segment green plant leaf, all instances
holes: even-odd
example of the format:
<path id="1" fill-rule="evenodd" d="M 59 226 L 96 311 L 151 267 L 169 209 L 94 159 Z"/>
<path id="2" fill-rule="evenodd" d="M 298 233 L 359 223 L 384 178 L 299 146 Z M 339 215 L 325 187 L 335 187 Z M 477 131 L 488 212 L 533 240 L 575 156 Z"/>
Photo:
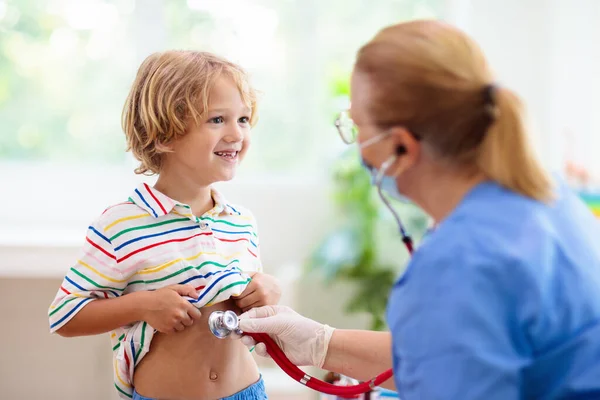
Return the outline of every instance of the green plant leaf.
<path id="1" fill-rule="evenodd" d="M 408 256 L 399 250 L 402 246 L 395 221 L 380 199 L 376 189 L 372 185 L 370 173 L 361 165 L 358 146 L 349 146 L 334 165 L 332 176 L 333 188 L 332 196 L 339 219 L 338 227 L 324 237 L 307 261 L 307 271 L 321 275 L 327 281 L 343 281 L 351 284 L 353 292 L 344 309 L 349 313 L 368 313 L 371 317 L 371 329 L 378 330 L 385 329 L 385 312 L 389 293 L 393 284 Z M 427 225 L 427 217 L 415 207 L 393 201 L 393 205 L 399 212 L 405 226 L 416 238 L 420 238 Z M 331 86 L 335 98 L 349 94 L 348 75 L 334 75 Z M 386 255 L 390 258 L 399 265 L 391 265 L 384 260 Z M 389 249 L 394 254 L 384 254 L 384 249 Z"/>

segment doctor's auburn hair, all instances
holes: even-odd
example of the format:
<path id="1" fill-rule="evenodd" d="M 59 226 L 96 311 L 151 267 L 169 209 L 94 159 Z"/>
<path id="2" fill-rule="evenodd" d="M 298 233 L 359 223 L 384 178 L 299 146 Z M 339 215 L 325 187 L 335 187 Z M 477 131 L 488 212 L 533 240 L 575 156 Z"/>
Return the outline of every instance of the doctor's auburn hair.
<path id="1" fill-rule="evenodd" d="M 508 89 L 494 85 L 493 75 L 482 51 L 465 33 L 443 22 L 422 20 L 402 23 L 383 29 L 368 43 L 359 50 L 354 70 L 367 75 L 373 89 L 373 98 L 369 112 L 382 130 L 398 124 L 418 135 L 439 157 L 453 163 L 477 170 L 510 190 L 540 201 L 550 200 L 552 191 L 551 180 L 536 157 L 529 141 L 522 104 L 518 97 Z"/>
<path id="2" fill-rule="evenodd" d="M 170 151 L 168 145 L 187 132 L 190 124 L 198 124 L 208 111 L 209 95 L 214 83 L 223 75 L 234 81 L 244 102 L 251 110 L 250 123 L 253 127 L 257 120 L 256 105 L 256 92 L 251 86 L 246 72 L 239 66 L 212 53 L 196 51 L 171 50 L 151 54 L 140 65 L 124 106 L 122 116 L 122 125 L 127 141 L 127 147 L 141 164 L 134 172 L 141 174 L 160 174 L 163 154 Z"/>

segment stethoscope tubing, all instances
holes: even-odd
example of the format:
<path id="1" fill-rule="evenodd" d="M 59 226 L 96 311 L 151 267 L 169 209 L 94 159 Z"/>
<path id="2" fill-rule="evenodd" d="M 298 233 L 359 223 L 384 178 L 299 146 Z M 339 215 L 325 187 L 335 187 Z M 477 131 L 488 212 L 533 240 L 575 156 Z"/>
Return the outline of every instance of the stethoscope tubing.
<path id="1" fill-rule="evenodd" d="M 387 370 L 368 381 L 356 385 L 348 386 L 338 386 L 322 381 L 307 374 L 291 362 L 275 342 L 268 334 L 260 333 L 243 333 L 250 336 L 258 343 L 264 343 L 268 354 L 283 371 L 296 381 L 312 389 L 325 394 L 340 396 L 347 398 L 357 398 L 362 394 L 371 391 L 378 386 L 392 377 L 394 373 L 392 369 Z"/>

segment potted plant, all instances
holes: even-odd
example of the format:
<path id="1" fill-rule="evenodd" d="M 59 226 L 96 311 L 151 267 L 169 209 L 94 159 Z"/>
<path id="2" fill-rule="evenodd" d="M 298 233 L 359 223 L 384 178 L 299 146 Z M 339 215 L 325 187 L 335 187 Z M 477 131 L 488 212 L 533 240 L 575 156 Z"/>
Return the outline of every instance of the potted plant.
<path id="1" fill-rule="evenodd" d="M 333 174 L 333 197 L 338 215 L 336 219 L 340 223 L 319 244 L 308 261 L 309 270 L 320 272 L 327 282 L 339 281 L 350 282 L 355 289 L 346 307 L 346 311 L 350 313 L 367 312 L 371 319 L 371 329 L 380 330 L 385 328 L 384 315 L 389 292 L 394 282 L 403 270 L 408 258 L 394 219 L 379 197 L 377 190 L 371 183 L 371 175 L 361 164 L 357 146 L 350 146 L 334 163 Z M 428 217 L 414 206 L 392 201 L 392 204 L 399 213 L 406 227 L 417 241 L 427 229 Z M 348 104 L 349 92 L 349 83 L 348 74 L 338 72 L 333 78 L 331 88 L 335 105 Z"/>

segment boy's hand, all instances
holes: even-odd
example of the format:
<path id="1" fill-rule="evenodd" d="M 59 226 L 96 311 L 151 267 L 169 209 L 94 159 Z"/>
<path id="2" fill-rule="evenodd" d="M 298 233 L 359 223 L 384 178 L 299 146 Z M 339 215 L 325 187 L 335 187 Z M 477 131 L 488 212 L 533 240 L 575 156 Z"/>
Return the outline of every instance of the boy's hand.
<path id="1" fill-rule="evenodd" d="M 274 277 L 270 275 L 256 272 L 252 275 L 252 279 L 242 294 L 236 298 L 234 298 L 237 306 L 244 312 L 245 312 L 252 308 L 267 305 L 275 305 L 279 302 L 281 295 L 281 289 L 278 280 Z"/>
<path id="2" fill-rule="evenodd" d="M 198 294 L 192 285 L 187 284 L 185 285 L 173 285 L 153 291 L 146 292 L 142 306 L 142 319 L 161 333 L 172 333 L 176 331 L 182 331 L 187 327 L 192 325 L 194 321 L 201 316 L 201 312 L 187 300 L 183 296 L 188 296 L 193 298 L 197 298 Z"/>

